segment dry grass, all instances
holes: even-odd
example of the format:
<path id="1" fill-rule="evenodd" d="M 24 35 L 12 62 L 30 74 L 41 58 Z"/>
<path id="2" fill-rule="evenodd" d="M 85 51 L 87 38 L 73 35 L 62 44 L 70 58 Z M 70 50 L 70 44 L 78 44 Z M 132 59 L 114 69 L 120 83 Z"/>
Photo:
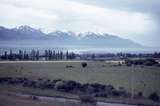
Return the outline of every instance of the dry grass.
<path id="1" fill-rule="evenodd" d="M 88 83 L 86 82 L 92 83 L 96 82 L 104 84 L 110 84 L 116 87 L 116 88 L 120 87 L 124 87 L 125 88 L 129 91 L 131 91 L 131 76 L 134 75 L 134 88 L 135 92 L 137 92 L 142 91 L 145 96 L 147 96 L 151 93 L 157 91 L 160 95 L 160 68 L 158 67 L 150 67 L 144 66 L 143 68 L 139 66 L 135 67 L 135 71 L 133 75 L 131 71 L 133 69 L 132 67 L 122 66 L 113 66 L 113 64 L 109 64 L 105 62 L 88 62 L 88 66 L 86 68 L 82 68 L 81 63 L 82 62 L 55 62 L 53 63 L 0 63 L 0 77 L 5 76 L 10 76 L 15 77 L 19 76 L 22 77 L 26 77 L 34 79 L 35 78 L 56 79 L 60 78 L 66 80 L 74 80 L 83 83 Z M 70 65 L 74 67 L 72 68 L 66 68 L 67 64 L 68 66 Z"/>
<path id="2" fill-rule="evenodd" d="M 76 102 L 64 101 L 50 100 L 44 99 L 32 100 L 31 97 L 27 96 L 29 97 L 25 97 L 12 95 L 1 94 L 0 97 L 0 106 L 87 106 L 87 104 L 75 103 Z"/>

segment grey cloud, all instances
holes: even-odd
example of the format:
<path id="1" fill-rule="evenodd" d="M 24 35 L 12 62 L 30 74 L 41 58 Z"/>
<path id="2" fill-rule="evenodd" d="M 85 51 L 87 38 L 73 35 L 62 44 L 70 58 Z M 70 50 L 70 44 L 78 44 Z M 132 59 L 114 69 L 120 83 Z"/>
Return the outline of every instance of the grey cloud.
<path id="1" fill-rule="evenodd" d="M 155 25 L 155 26 L 153 29 L 151 26 L 152 31 L 150 33 L 146 33 L 145 36 L 146 36 L 145 40 L 143 37 L 141 40 L 145 45 L 147 40 L 148 45 L 157 45 L 159 44 L 159 40 L 157 39 L 160 39 L 160 29 L 159 31 L 160 23 L 160 0 L 71 0 L 74 1 L 80 2 L 86 4 L 95 5 L 100 7 L 113 9 L 118 10 L 133 12 L 135 12 L 147 14 L 151 16 L 151 18 L 150 19 L 146 19 L 146 20 L 150 20 L 154 21 Z M 135 35 L 138 36 L 142 36 L 140 35 Z"/>
<path id="2" fill-rule="evenodd" d="M 75 1 L 88 4 L 97 5 L 103 7 L 115 9 L 119 9 L 131 11 L 146 12 L 155 13 L 160 12 L 159 5 L 160 7 L 160 1 L 158 0 L 100 0 L 102 1 L 98 0 L 73 0 L 71 1 Z"/>
<path id="3" fill-rule="evenodd" d="M 82 3 L 94 5 L 99 6 L 104 8 L 108 8 L 120 10 L 135 12 L 138 12 L 147 14 L 152 15 L 152 18 L 154 18 L 157 24 L 160 25 L 160 0 L 71 0 L 74 1 L 80 2 Z"/>

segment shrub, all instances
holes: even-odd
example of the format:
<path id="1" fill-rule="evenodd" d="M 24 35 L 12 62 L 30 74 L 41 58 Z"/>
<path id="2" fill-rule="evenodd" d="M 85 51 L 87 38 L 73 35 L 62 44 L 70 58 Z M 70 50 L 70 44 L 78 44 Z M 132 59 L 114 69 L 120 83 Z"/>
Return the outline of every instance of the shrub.
<path id="1" fill-rule="evenodd" d="M 125 87 L 120 87 L 117 91 L 119 92 L 120 96 L 127 96 L 127 93 L 125 89 L 123 88 Z"/>
<path id="2" fill-rule="evenodd" d="M 158 64 L 153 65 L 155 66 L 158 67 L 160 67 L 160 66 L 159 62 Z"/>
<path id="3" fill-rule="evenodd" d="M 88 85 L 86 89 L 86 93 L 90 93 L 88 94 L 94 93 L 94 88 L 90 85 Z"/>
<path id="4" fill-rule="evenodd" d="M 107 85 L 105 88 L 105 92 L 106 92 L 111 95 L 112 95 L 112 92 L 115 88 L 111 85 Z"/>
<path id="5" fill-rule="evenodd" d="M 101 84 L 95 83 L 94 84 L 90 84 L 90 87 L 91 85 L 94 89 L 94 92 L 101 92 L 105 91 L 105 87 L 107 86 Z"/>
<path id="6" fill-rule="evenodd" d="M 153 100 L 154 101 L 159 101 L 160 100 L 159 95 L 155 92 L 149 95 L 149 99 Z"/>
<path id="7" fill-rule="evenodd" d="M 63 86 L 64 86 L 64 82 L 62 81 L 57 81 L 55 84 L 55 89 L 59 91 L 64 91 Z"/>
<path id="8" fill-rule="evenodd" d="M 82 62 L 81 64 L 83 68 L 87 67 L 87 63 L 86 62 Z"/>
<path id="9" fill-rule="evenodd" d="M 55 83 L 51 81 L 48 80 L 48 81 L 43 82 L 43 86 L 46 88 L 48 88 L 53 89 L 55 85 Z"/>
<path id="10" fill-rule="evenodd" d="M 57 83 L 56 81 L 55 88 L 59 91 L 69 92 L 75 89 L 78 90 L 79 89 L 81 85 L 78 83 L 74 81 L 58 81 Z"/>
<path id="11" fill-rule="evenodd" d="M 153 65 L 152 62 L 147 61 L 143 63 L 145 64 L 143 65 L 148 66 L 152 66 Z"/>
<path id="12" fill-rule="evenodd" d="M 81 92 L 86 92 L 89 84 L 81 84 L 81 87 L 80 85 L 79 89 Z"/>
<path id="13" fill-rule="evenodd" d="M 103 97 L 107 98 L 108 96 L 108 94 L 104 92 L 100 92 L 102 93 L 97 93 L 96 92 L 95 97 Z"/>
<path id="14" fill-rule="evenodd" d="M 69 65 L 67 65 L 66 68 L 75 68 L 73 66 Z"/>
<path id="15" fill-rule="evenodd" d="M 143 93 L 142 92 L 138 92 L 137 96 L 139 97 L 143 97 Z"/>
<path id="16" fill-rule="evenodd" d="M 126 58 L 125 63 L 127 66 L 132 66 L 133 62 L 131 60 L 127 59 Z"/>
<path id="17" fill-rule="evenodd" d="M 79 96 L 81 103 L 85 103 L 96 104 L 96 101 L 94 97 L 89 95 L 81 95 Z"/>
<path id="18" fill-rule="evenodd" d="M 31 99 L 34 100 L 38 100 L 40 99 L 36 96 L 31 96 Z"/>
<path id="19" fill-rule="evenodd" d="M 80 84 L 74 81 L 65 81 L 63 87 L 64 90 L 68 92 L 73 90 L 77 88 L 79 88 L 80 85 L 78 85 Z"/>
<path id="20" fill-rule="evenodd" d="M 118 90 L 114 89 L 113 91 L 112 89 L 112 96 L 116 97 L 121 96 L 120 92 Z"/>
<path id="21" fill-rule="evenodd" d="M 122 66 L 123 65 L 119 62 L 118 61 L 118 66 Z"/>
<path id="22" fill-rule="evenodd" d="M 128 66 L 131 66 L 132 64 L 137 65 L 142 65 L 151 66 L 159 64 L 158 63 L 158 62 L 151 58 L 152 59 L 143 59 L 129 60 L 125 60 L 125 64 Z"/>

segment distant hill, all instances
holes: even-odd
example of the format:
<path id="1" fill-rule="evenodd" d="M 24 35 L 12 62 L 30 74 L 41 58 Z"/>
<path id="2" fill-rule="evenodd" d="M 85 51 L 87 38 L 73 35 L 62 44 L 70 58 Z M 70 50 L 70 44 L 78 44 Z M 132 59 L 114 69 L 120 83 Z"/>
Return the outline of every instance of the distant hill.
<path id="1" fill-rule="evenodd" d="M 101 34 L 90 32 L 86 33 L 82 33 L 76 34 L 73 32 L 67 32 L 57 31 L 46 34 L 40 30 L 35 29 L 28 26 L 21 26 L 17 28 L 15 28 L 9 29 L 1 26 L 0 29 L 0 41 L 11 43 L 16 42 L 25 42 L 26 45 L 32 44 L 33 45 L 39 43 L 37 44 L 42 44 L 44 43 L 50 45 L 68 45 L 73 46 L 71 45 L 77 46 L 75 45 L 80 46 L 97 47 L 101 47 L 120 48 L 138 48 L 143 47 L 143 46 L 133 41 L 128 39 L 124 39 L 117 36 L 106 34 Z"/>

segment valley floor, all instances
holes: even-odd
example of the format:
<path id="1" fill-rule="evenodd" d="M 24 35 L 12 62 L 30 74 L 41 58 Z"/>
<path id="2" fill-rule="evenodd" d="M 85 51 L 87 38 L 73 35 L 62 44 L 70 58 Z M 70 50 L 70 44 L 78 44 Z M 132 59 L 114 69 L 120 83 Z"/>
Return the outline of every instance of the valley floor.
<path id="1" fill-rule="evenodd" d="M 135 94 L 141 90 L 146 98 L 150 93 L 157 91 L 157 93 L 160 93 L 160 67 L 148 67 L 146 66 L 142 67 L 140 66 L 134 67 L 134 72 L 132 74 L 133 67 L 122 66 L 118 66 L 113 63 L 103 62 L 99 62 L 87 61 L 88 66 L 84 69 L 81 65 L 81 61 L 47 61 L 49 62 L 39 61 L 40 62 L 32 61 L 27 62 L 25 61 L 19 61 L 15 62 L 1 61 L 0 66 L 0 77 L 26 77 L 32 79 L 42 78 L 43 79 L 58 79 L 58 78 L 66 80 L 72 80 L 77 81 L 81 83 L 93 83 L 95 82 L 103 84 L 110 84 L 116 87 L 116 88 L 120 87 L 124 87 L 127 91 L 131 91 L 131 77 L 134 73 L 134 91 Z M 65 102 L 60 100 L 47 99 L 33 100 L 30 95 L 42 96 L 43 97 L 49 96 L 53 98 L 54 97 L 59 97 L 75 99 L 79 98 L 75 95 L 66 93 L 62 93 L 52 90 L 40 90 L 40 89 L 21 87 L 23 86 L 12 85 L 0 84 L 0 102 L 0 106 L 45 106 L 83 106 L 90 105 L 88 104 L 81 104 L 80 102 L 76 102 L 65 100 Z M 136 99 L 132 100 L 129 98 L 109 98 L 111 99 L 103 98 L 97 99 L 102 102 L 97 105 L 100 106 L 128 106 L 123 104 L 110 104 L 110 102 L 117 103 L 139 104 L 145 104 L 146 106 L 150 105 L 155 106 L 160 106 L 160 103 L 154 102 L 150 100 L 146 99 Z M 109 102 L 108 104 L 102 103 L 104 102 Z M 65 66 L 73 66 L 69 68 Z M 18 95 L 22 93 L 23 95 Z M 42 97 L 37 97 L 40 98 Z"/>

